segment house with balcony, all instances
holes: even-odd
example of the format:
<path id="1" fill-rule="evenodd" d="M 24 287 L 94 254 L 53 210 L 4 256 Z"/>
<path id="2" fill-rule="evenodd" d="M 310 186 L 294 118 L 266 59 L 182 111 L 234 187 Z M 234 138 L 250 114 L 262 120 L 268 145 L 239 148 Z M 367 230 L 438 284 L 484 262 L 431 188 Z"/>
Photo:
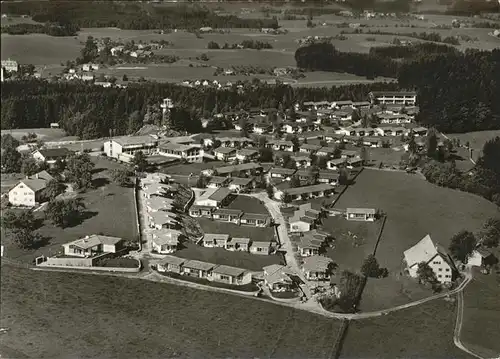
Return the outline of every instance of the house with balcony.
<path id="1" fill-rule="evenodd" d="M 271 225 L 272 219 L 269 215 L 264 214 L 248 213 L 243 213 L 240 219 L 240 223 L 241 225 L 245 225 L 259 227 L 266 227 L 270 225 Z"/>
<path id="2" fill-rule="evenodd" d="M 398 92 L 384 91 L 374 91 L 369 93 L 370 102 L 373 104 L 395 104 L 400 105 L 415 106 L 417 101 L 417 96 L 416 92 L 410 91 L 405 92 L 405 91 Z"/>
<path id="3" fill-rule="evenodd" d="M 241 149 L 236 151 L 236 159 L 242 162 L 256 160 L 259 156 L 259 151 L 255 149 Z"/>
<path id="4" fill-rule="evenodd" d="M 254 188 L 255 186 L 255 180 L 253 177 L 243 178 L 235 177 L 231 177 L 229 182 L 228 187 L 230 190 L 238 193 L 247 192 Z"/>
<path id="5" fill-rule="evenodd" d="M 449 284 L 455 279 L 457 271 L 453 261 L 449 255 L 443 251 L 438 249 L 439 247 L 434 244 L 430 236 L 431 235 L 426 235 L 423 239 L 403 253 L 407 269 L 406 270 L 411 277 L 418 278 L 418 265 L 423 262 L 429 265 L 429 266 L 435 274 L 438 281 L 443 284 Z"/>
<path id="6" fill-rule="evenodd" d="M 289 181 L 296 171 L 296 169 L 291 169 L 279 167 L 274 167 L 269 170 L 268 177 L 271 181 L 271 179 L 276 179 L 285 181 Z"/>
<path id="7" fill-rule="evenodd" d="M 107 253 L 116 253 L 124 248 L 124 240 L 121 238 L 94 234 L 94 235 L 87 236 L 68 243 L 63 244 L 64 255 L 78 257 L 91 257 Z"/>
<path id="8" fill-rule="evenodd" d="M 318 255 L 313 255 L 308 257 L 305 257 L 302 266 L 302 270 L 306 279 L 309 280 L 329 280 L 331 273 L 331 267 L 333 263 L 333 260 L 327 257 Z"/>
<path id="9" fill-rule="evenodd" d="M 230 237 L 228 234 L 216 234 L 206 233 L 201 241 L 203 247 L 214 248 L 223 248 L 225 249 Z"/>
<path id="10" fill-rule="evenodd" d="M 328 196 L 334 192 L 334 188 L 330 185 L 325 183 L 318 184 L 309 186 L 300 187 L 285 189 L 280 191 L 276 191 L 274 195 L 276 199 L 280 200 L 283 195 L 288 196 L 292 200 L 305 200 L 310 198 L 314 198 Z"/>
<path id="11" fill-rule="evenodd" d="M 280 151 L 293 152 L 294 150 L 294 145 L 292 141 L 280 140 L 276 140 L 272 139 L 274 140 L 270 140 L 266 143 L 266 147 L 276 151 Z"/>
<path id="12" fill-rule="evenodd" d="M 227 187 L 231 181 L 231 179 L 227 177 L 216 176 L 212 176 L 209 180 L 209 181 L 207 185 L 208 188 L 215 188 L 215 189 L 223 187 Z"/>
<path id="13" fill-rule="evenodd" d="M 245 238 L 233 237 L 232 236 L 226 244 L 226 245 L 225 249 L 229 251 L 239 251 L 248 252 L 250 247 L 251 240 L 249 238 Z"/>
<path id="14" fill-rule="evenodd" d="M 267 255 L 271 254 L 272 244 L 271 242 L 265 241 L 256 241 L 252 240 L 250 248 L 250 253 L 254 254 L 263 255 Z"/>
<path id="15" fill-rule="evenodd" d="M 219 221 L 233 223 L 238 224 L 240 223 L 240 219 L 243 214 L 244 213 L 240 210 L 234 209 L 220 208 L 215 210 L 212 214 L 213 219 Z"/>
<path id="16" fill-rule="evenodd" d="M 196 205 L 192 205 L 189 210 L 189 215 L 192 217 L 206 217 L 211 218 L 215 207 L 209 206 Z"/>
<path id="17" fill-rule="evenodd" d="M 211 272 L 210 280 L 216 282 L 223 283 L 231 285 L 243 285 L 250 284 L 252 280 L 251 272 L 244 269 L 234 267 L 225 265 L 217 265 Z"/>
<path id="18" fill-rule="evenodd" d="M 184 160 L 188 162 L 197 163 L 203 162 L 204 150 L 198 145 L 190 144 L 188 145 L 176 143 L 167 142 L 160 145 L 158 153 L 163 156 L 175 159 L 180 159 Z"/>
<path id="19" fill-rule="evenodd" d="M 151 233 L 152 239 L 151 241 L 152 245 L 152 251 L 161 254 L 170 254 L 176 252 L 178 248 L 180 242 L 179 238 L 181 237 L 181 232 L 176 230 L 162 229 L 161 230 L 155 231 Z"/>
<path id="20" fill-rule="evenodd" d="M 375 221 L 376 214 L 376 210 L 373 208 L 347 208 L 346 211 L 346 219 L 348 220 L 359 221 L 371 221 L 371 222 Z"/>
<path id="21" fill-rule="evenodd" d="M 146 156 L 153 155 L 158 153 L 158 145 L 159 141 L 151 136 L 125 136 L 113 138 L 104 142 L 104 153 L 108 156 L 119 160 L 123 162 L 131 162 L 136 152 L 142 151 Z"/>
<path id="22" fill-rule="evenodd" d="M 217 160 L 228 162 L 230 161 L 234 161 L 236 158 L 236 154 L 237 152 L 236 148 L 229 147 L 225 147 L 221 146 L 214 150 L 214 155 Z"/>
<path id="23" fill-rule="evenodd" d="M 264 283 L 270 290 L 275 292 L 290 291 L 297 287 L 297 282 L 293 279 L 296 278 L 296 274 L 290 269 L 282 265 L 277 264 L 273 264 L 263 268 L 264 279 Z"/>

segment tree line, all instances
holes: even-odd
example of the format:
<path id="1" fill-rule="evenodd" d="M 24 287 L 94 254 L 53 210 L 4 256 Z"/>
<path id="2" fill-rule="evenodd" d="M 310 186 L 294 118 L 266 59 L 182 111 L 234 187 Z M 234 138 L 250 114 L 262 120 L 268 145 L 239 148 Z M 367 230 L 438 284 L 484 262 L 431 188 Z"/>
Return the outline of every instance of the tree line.
<path id="1" fill-rule="evenodd" d="M 273 47 L 269 42 L 254 40 L 245 40 L 238 44 L 232 44 L 224 43 L 224 45 L 220 46 L 217 42 L 213 41 L 210 41 L 207 46 L 208 49 L 235 49 L 239 48 L 248 49 L 254 49 L 258 50 L 263 49 L 272 49 Z"/>
<path id="2" fill-rule="evenodd" d="M 21 35 L 35 33 L 46 34 L 50 36 L 76 36 L 78 31 L 80 30 L 78 26 L 71 24 L 67 24 L 61 25 L 52 23 L 40 24 L 32 24 L 20 23 L 22 24 L 17 24 L 1 27 L 1 33 L 6 33 L 12 35 Z"/>
<path id="3" fill-rule="evenodd" d="M 51 122 L 59 122 L 61 127 L 70 134 L 88 139 L 108 136 L 112 129 L 116 135 L 135 133 L 144 123 L 159 124 L 163 120 L 159 105 L 163 98 L 170 97 L 176 105 L 176 109 L 171 116 L 177 131 L 201 132 L 200 117 L 227 111 L 254 107 L 267 108 L 289 108 L 297 102 L 328 100 L 348 100 L 359 101 L 366 100 L 369 91 L 393 91 L 398 89 L 397 84 L 387 83 L 364 84 L 325 88 L 293 88 L 288 85 L 273 85 L 246 82 L 243 89 L 239 89 L 235 86 L 228 90 L 218 90 L 210 88 L 201 90 L 169 83 L 131 83 L 125 88 L 104 88 L 81 82 L 50 82 L 42 80 L 32 79 L 28 80 L 3 82 L 2 86 L 1 99 L 1 129 L 49 127 Z"/>
<path id="4" fill-rule="evenodd" d="M 70 24 L 81 28 L 86 27 L 114 27 L 137 30 L 174 28 L 195 29 L 202 27 L 225 28 L 278 28 L 278 23 L 276 19 L 243 19 L 233 15 L 219 15 L 200 5 L 180 5 L 158 6 L 136 2 L 114 2 L 102 1 L 98 2 L 78 1 L 52 1 L 48 2 L 32 1 L 24 2 L 3 2 L 2 7 L 2 13 L 17 15 L 30 15 L 34 21 L 55 23 L 62 25 Z"/>
<path id="5" fill-rule="evenodd" d="M 295 54 L 297 66 L 303 69 L 338 72 L 346 72 L 371 78 L 377 76 L 394 77 L 398 79 L 400 88 L 417 89 L 420 110 L 417 121 L 427 126 L 433 126 L 444 132 L 461 132 L 500 129 L 500 102 L 496 100 L 500 87 L 500 50 L 487 51 L 467 50 L 463 53 L 452 50 L 446 50 L 439 45 L 395 46 L 373 49 L 367 54 L 341 52 L 328 43 L 318 43 L 299 48 Z"/>

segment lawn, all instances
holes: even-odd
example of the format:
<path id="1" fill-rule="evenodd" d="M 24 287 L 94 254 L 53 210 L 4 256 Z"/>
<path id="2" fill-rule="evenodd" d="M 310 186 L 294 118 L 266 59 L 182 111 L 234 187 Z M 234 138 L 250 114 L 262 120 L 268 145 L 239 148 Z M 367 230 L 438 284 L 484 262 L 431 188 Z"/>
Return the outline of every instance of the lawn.
<path id="1" fill-rule="evenodd" d="M 466 288 L 464 292 L 464 317 L 461 336 L 462 342 L 473 351 L 483 356 L 492 358 L 496 356 L 500 353 L 500 343 L 497 336 L 493 333 L 498 333 L 498 326 L 500 322 L 500 308 L 499 304 L 500 288 L 500 276 L 497 274 L 484 275 L 477 271 L 474 275 L 474 279 Z M 479 327 L 484 335 L 478 335 L 478 329 Z"/>
<path id="2" fill-rule="evenodd" d="M 197 221 L 201 227 L 204 233 L 225 234 L 229 234 L 233 237 L 249 238 L 253 241 L 271 241 L 275 240 L 275 231 L 274 227 L 261 227 L 245 226 L 241 226 L 231 223 L 221 222 L 205 218 L 198 218 Z"/>
<path id="3" fill-rule="evenodd" d="M 335 239 L 334 248 L 328 248 L 326 255 L 334 260 L 335 263 L 339 266 L 339 270 L 348 270 L 356 272 L 360 270 L 363 261 L 369 254 L 373 254 L 375 248 L 381 221 L 373 222 L 369 222 L 349 221 L 342 217 L 329 217 L 323 220 L 322 229 L 327 232 L 332 234 Z M 356 241 L 348 234 L 349 232 L 357 236 Z"/>
<path id="4" fill-rule="evenodd" d="M 401 277 L 403 252 L 415 244 L 427 234 L 430 234 L 434 242 L 448 248 L 451 237 L 462 229 L 476 231 L 488 217 L 499 216 L 495 205 L 475 195 L 435 186 L 416 176 L 403 173 L 365 169 L 357 178 L 355 184 L 349 187 L 336 204 L 338 208 L 354 207 L 377 208 L 387 213 L 387 218 L 380 242 L 377 248 L 376 257 L 380 265 L 389 269 L 390 274 L 388 278 L 369 281 L 363 293 L 361 308 L 366 311 L 386 308 L 425 297 L 429 292 L 410 279 Z"/>
<path id="5" fill-rule="evenodd" d="M 226 265 L 246 269 L 253 271 L 262 271 L 263 267 L 273 264 L 284 264 L 283 258 L 279 255 L 257 255 L 244 252 L 233 252 L 220 248 L 207 248 L 191 243 L 187 243 L 185 247 L 174 254 L 177 256 L 183 258 L 203 261 L 220 265 Z"/>
<path id="6" fill-rule="evenodd" d="M 390 313 L 385 316 L 358 321 L 352 321 L 349 326 L 340 358 L 444 358 L 470 358 L 470 356 L 455 347 L 453 341 L 453 335 L 456 313 L 456 304 L 441 299 L 412 308 Z"/>
<path id="7" fill-rule="evenodd" d="M 480 131 L 472 132 L 457 134 L 446 134 L 450 138 L 455 138 L 460 140 L 460 144 L 465 145 L 468 141 L 471 148 L 474 149 L 475 155 L 473 152 L 473 157 L 476 158 L 480 154 L 485 143 L 490 140 L 497 136 L 500 136 L 500 130 L 494 130 L 492 131 Z"/>
<path id="8" fill-rule="evenodd" d="M 358 207 L 379 209 L 387 213 L 387 219 L 377 251 L 377 257 L 381 265 L 388 267 L 390 271 L 400 271 L 403 251 L 414 245 L 427 234 L 431 235 L 433 241 L 447 248 L 451 237 L 459 231 L 463 229 L 474 231 L 480 228 L 485 220 L 490 217 L 498 216 L 498 208 L 492 203 L 480 197 L 467 193 L 436 186 L 427 182 L 419 177 L 404 173 L 365 169 L 356 179 L 356 183 L 348 188 L 336 204 L 337 208 Z"/>
<path id="9" fill-rule="evenodd" d="M 225 358 L 229 357 L 322 358 L 330 357 L 333 342 L 341 322 L 300 311 L 250 299 L 141 280 L 79 274 L 50 272 L 35 272 L 3 265 L 2 272 L 1 328 L 11 328 L 8 333 L 2 335 L 0 353 L 20 357 L 17 353 L 39 358 L 148 358 Z"/>
<path id="10" fill-rule="evenodd" d="M 236 209 L 241 210 L 246 213 L 266 214 L 267 215 L 269 214 L 264 204 L 259 199 L 247 196 L 241 195 L 237 195 L 233 201 L 229 205 L 225 206 L 230 209 Z"/>
<path id="11" fill-rule="evenodd" d="M 86 207 L 83 222 L 73 227 L 62 229 L 51 224 L 48 220 L 44 220 L 43 210 L 36 212 L 36 217 L 42 220 L 43 224 L 37 231 L 40 235 L 48 240 L 47 244 L 37 249 L 29 250 L 21 250 L 2 235 L 5 247 L 5 256 L 30 263 L 37 256 L 54 254 L 62 249 L 61 244 L 92 234 L 102 233 L 106 235 L 119 237 L 129 240 L 135 240 L 137 235 L 135 206 L 134 201 L 133 188 L 125 188 L 109 182 L 109 169 L 122 166 L 120 164 L 103 159 L 94 159 L 97 165 L 94 169 L 94 184 L 98 187 L 80 195 Z"/>

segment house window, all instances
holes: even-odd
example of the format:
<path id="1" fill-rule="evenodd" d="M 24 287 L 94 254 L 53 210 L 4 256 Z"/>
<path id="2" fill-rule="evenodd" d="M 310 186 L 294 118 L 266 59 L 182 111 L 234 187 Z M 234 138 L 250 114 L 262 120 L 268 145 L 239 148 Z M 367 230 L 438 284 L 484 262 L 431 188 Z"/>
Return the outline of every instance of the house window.
<path id="1" fill-rule="evenodd" d="M 256 250 L 258 252 L 262 252 L 263 250 L 263 248 L 259 247 L 257 247 Z"/>
<path id="2" fill-rule="evenodd" d="M 440 274 L 439 273 L 438 278 L 442 278 L 442 275 Z"/>
<path id="3" fill-rule="evenodd" d="M 437 269 L 440 271 L 442 271 L 442 268 Z"/>
<path id="4" fill-rule="evenodd" d="M 446 268 L 446 271 L 449 272 L 451 270 L 448 268 Z"/>
<path id="5" fill-rule="evenodd" d="M 222 275 L 220 276 L 221 280 L 225 280 L 229 281 L 230 277 L 225 275 Z"/>
<path id="6" fill-rule="evenodd" d="M 451 275 L 445 275 L 446 278 L 451 278 Z"/>

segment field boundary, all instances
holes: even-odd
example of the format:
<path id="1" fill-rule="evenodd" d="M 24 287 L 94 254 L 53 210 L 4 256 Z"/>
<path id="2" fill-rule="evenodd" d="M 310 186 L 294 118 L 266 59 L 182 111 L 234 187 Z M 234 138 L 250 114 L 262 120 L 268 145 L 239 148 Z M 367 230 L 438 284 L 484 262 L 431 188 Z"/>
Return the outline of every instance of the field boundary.
<path id="1" fill-rule="evenodd" d="M 349 320 L 345 319 L 343 319 L 342 324 L 337 334 L 336 340 L 335 340 L 332 348 L 332 352 L 329 358 L 336 359 L 338 359 L 340 356 L 345 338 L 346 338 L 349 325 Z"/>
<path id="2" fill-rule="evenodd" d="M 138 252 L 142 252 L 142 238 L 141 233 L 142 235 L 142 230 L 139 217 L 140 216 L 139 209 L 138 197 L 137 195 L 139 188 L 139 183 L 140 181 L 138 177 L 135 177 L 134 191 L 134 204 L 136 217 L 137 235 L 136 233 L 138 243 L 139 245 Z"/>

